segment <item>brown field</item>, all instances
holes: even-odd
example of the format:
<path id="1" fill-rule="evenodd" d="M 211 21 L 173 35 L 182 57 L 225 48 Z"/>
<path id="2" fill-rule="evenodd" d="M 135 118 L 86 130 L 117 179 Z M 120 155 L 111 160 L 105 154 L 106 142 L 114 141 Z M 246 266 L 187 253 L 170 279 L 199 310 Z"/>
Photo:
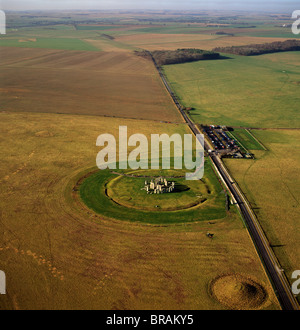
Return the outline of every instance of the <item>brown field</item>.
<path id="1" fill-rule="evenodd" d="M 240 218 L 234 214 L 210 223 L 206 221 L 185 226 L 145 226 L 104 219 L 82 208 L 72 197 L 72 188 L 78 178 L 95 165 L 95 158 L 98 151 L 95 142 L 98 135 L 105 132 L 116 134 L 120 124 L 127 125 L 130 133 L 138 130 L 147 135 L 151 133 L 186 131 L 186 125 L 168 125 L 151 121 L 123 120 L 86 116 L 28 113 L 1 113 L 0 131 L 5 138 L 1 140 L 0 202 L 1 212 L 0 241 L 0 269 L 6 272 L 7 280 L 7 295 L 0 295 L 0 309 L 201 309 L 226 309 L 209 293 L 210 282 L 222 274 L 244 274 L 263 286 L 268 295 L 262 309 L 280 309 L 278 304 L 253 246 Z M 207 230 L 215 234 L 213 240 L 206 237 Z"/>
<path id="2" fill-rule="evenodd" d="M 165 90 L 153 65 L 150 61 L 134 55 L 128 52 L 100 52 L 48 50 L 25 49 L 7 48 L 2 47 L 1 52 L 1 64 L 0 69 L 2 78 L 0 85 L 2 91 L 2 105 L 1 110 L 10 111 L 19 111 L 65 113 L 93 115 L 105 115 L 121 117 L 181 122 L 182 119 L 170 101 L 170 97 Z"/>
<path id="3" fill-rule="evenodd" d="M 1 66 L 3 66 L 21 62 L 24 61 L 31 60 L 37 58 L 41 58 L 50 54 L 53 54 L 59 52 L 56 50 L 54 50 L 38 48 L 33 50 L 32 48 L 18 48 L 17 50 L 13 47 L 1 47 L 0 57 L 1 59 Z"/>
<path id="4" fill-rule="evenodd" d="M 182 43 L 195 42 L 215 38 L 215 36 L 206 35 L 204 34 L 200 35 L 192 34 L 158 34 L 149 33 L 145 34 L 134 34 L 122 36 L 117 37 L 116 40 L 125 43 L 143 48 L 156 45 L 159 46 L 168 46 L 168 44 Z"/>
<path id="5" fill-rule="evenodd" d="M 256 214 L 262 226 L 266 233 L 272 247 L 286 273 L 288 280 L 291 280 L 291 273 L 298 268 L 300 263 L 299 236 L 300 227 L 299 216 L 300 200 L 299 202 L 300 190 L 298 179 L 300 167 L 300 130 L 266 130 L 268 131 L 255 130 L 253 132 L 268 149 L 268 151 L 255 151 L 256 160 L 248 160 L 238 161 L 227 159 L 226 164 L 244 192 L 253 207 Z"/>
<path id="6" fill-rule="evenodd" d="M 135 47 L 130 46 L 130 45 L 115 41 L 116 40 L 111 40 L 103 38 L 98 40 L 90 39 L 86 39 L 85 41 L 102 50 L 102 51 L 109 52 L 127 52 L 127 53 L 131 50 L 135 49 Z"/>
<path id="7" fill-rule="evenodd" d="M 284 41 L 287 39 L 281 38 L 250 37 L 246 36 L 221 36 L 205 34 L 147 34 L 145 35 L 139 34 L 132 35 L 120 36 L 116 38 L 116 40 L 125 44 L 129 44 L 133 47 L 138 47 L 150 50 L 173 50 L 179 48 L 197 48 L 207 50 L 211 50 L 216 47 L 234 46 L 238 46 L 250 44 L 260 44 L 278 41 Z"/>

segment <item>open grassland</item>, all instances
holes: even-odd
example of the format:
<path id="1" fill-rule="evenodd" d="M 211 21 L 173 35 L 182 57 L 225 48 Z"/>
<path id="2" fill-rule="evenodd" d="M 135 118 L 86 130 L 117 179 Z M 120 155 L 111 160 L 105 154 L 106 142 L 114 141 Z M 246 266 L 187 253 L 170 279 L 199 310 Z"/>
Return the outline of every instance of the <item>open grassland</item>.
<path id="1" fill-rule="evenodd" d="M 300 261 L 299 246 L 299 233 L 300 229 L 299 214 L 300 204 L 299 200 L 300 192 L 299 180 L 300 160 L 300 131 L 296 130 L 256 130 L 255 134 L 263 144 L 267 147 L 268 151 L 255 151 L 256 160 L 250 160 L 237 161 L 226 158 L 225 162 L 233 176 L 237 181 L 253 207 L 256 214 L 268 238 L 273 249 L 286 273 L 288 280 L 291 280 L 291 273 L 295 270 L 299 268 Z"/>
<path id="2" fill-rule="evenodd" d="M 0 309 L 219 309 L 226 308 L 211 296 L 209 289 L 211 281 L 221 274 L 242 273 L 264 286 L 268 296 L 262 308 L 275 309 L 279 308 L 253 246 L 240 218 L 234 214 L 222 220 L 206 221 L 184 226 L 146 226 L 119 221 L 106 220 L 81 207 L 73 198 L 72 188 L 79 178 L 93 166 L 98 149 L 95 145 L 97 136 L 102 133 L 117 134 L 119 124 L 128 125 L 129 135 L 138 130 L 146 135 L 163 131 L 169 134 L 180 129 L 185 130 L 185 126 L 167 125 L 151 121 L 121 120 L 97 117 L 30 113 L 1 113 L 0 128 L 4 137 L 1 141 L 0 199 L 1 211 L 0 242 L 0 268 L 7 274 L 7 295 L 0 295 Z M 214 233 L 213 240 L 205 236 L 208 231 Z"/>
<path id="3" fill-rule="evenodd" d="M 75 38 L 34 38 L 30 37 L 32 38 L 28 38 L 12 39 L 4 38 L 0 39 L 0 47 L 6 46 L 7 47 L 14 47 L 35 48 L 57 49 L 70 50 L 94 51 L 99 51 L 99 48 L 96 47 L 85 41 Z"/>
<path id="4" fill-rule="evenodd" d="M 237 140 L 237 141 L 243 149 L 248 150 L 263 150 L 265 149 L 263 145 L 260 142 L 254 135 L 255 133 L 245 129 L 236 129 L 236 128 L 228 133 L 227 133 Z"/>
<path id="5" fill-rule="evenodd" d="M 22 111 L 64 113 L 110 116 L 145 119 L 181 122 L 182 120 L 171 101 L 152 63 L 129 52 L 99 52 L 28 49 L 8 47 L 2 47 L 1 52 L 1 62 L 0 69 L 2 78 L 0 87 L 2 100 L 1 109 L 7 111 Z"/>
<path id="6" fill-rule="evenodd" d="M 49 26 L 11 28 L 0 41 L 17 47 L 1 47 L 1 113 L 0 128 L 4 138 L 0 142 L 1 152 L 0 183 L 0 268 L 7 274 L 7 296 L 0 295 L 0 309 L 226 309 L 211 293 L 211 285 L 217 279 L 237 274 L 262 286 L 268 292 L 261 309 L 279 309 L 278 303 L 242 221 L 234 207 L 215 215 L 200 213 L 201 221 L 167 224 L 145 222 L 136 215 L 128 221 L 112 219 L 111 214 L 98 214 L 84 206 L 73 189 L 77 182 L 94 168 L 98 149 L 95 145 L 97 136 L 102 133 L 118 134 L 119 125 L 128 125 L 128 135 L 141 132 L 147 136 L 153 133 L 186 133 L 187 129 L 165 90 L 152 63 L 131 53 L 135 48 L 156 49 L 196 48 L 209 49 L 216 47 L 275 41 L 271 38 L 239 36 L 216 36 L 214 27 L 197 26 L 177 24 L 150 26 L 149 22 L 158 18 L 150 15 L 104 14 L 99 18 L 97 13 L 87 13 L 80 17 L 75 15 L 78 21 L 92 19 L 103 23 L 98 29 L 80 28 L 68 23 L 74 16 L 63 15 L 28 18 L 29 22 L 60 22 Z M 239 120 L 235 119 L 243 98 L 258 99 L 258 105 L 264 97 L 273 103 L 264 112 L 263 125 L 270 120 L 270 127 L 288 116 L 296 116 L 295 106 L 298 101 L 295 93 L 299 85 L 298 54 L 291 53 L 257 58 L 252 64 L 245 59 L 206 62 L 207 67 L 199 68 L 198 63 L 187 72 L 180 72 L 176 79 L 185 84 L 206 70 L 204 80 L 215 92 L 213 98 L 228 105 L 236 103 L 223 97 L 230 92 L 229 86 L 240 92 L 233 78 L 247 78 L 242 93 L 250 86 L 253 90 L 232 101 L 239 101 L 232 115 L 228 108 L 224 118 L 223 108 L 209 108 L 195 106 L 195 119 L 206 119 L 214 123 L 219 120 L 243 124 L 257 124 L 254 118 L 259 112 L 238 113 Z M 180 86 L 188 107 L 195 96 L 204 95 L 190 86 Z M 279 237 L 266 216 L 264 225 L 271 230 L 275 244 L 285 240 L 289 234 L 288 228 Z M 287 265 L 299 263 L 297 252 L 287 252 L 278 244 L 276 252 L 284 256 L 288 253 Z M 282 116 L 275 106 L 287 91 L 290 103 Z M 279 187 L 289 190 L 293 184 L 285 179 Z M 275 81 L 268 91 L 261 79 L 271 82 L 275 75 Z M 27 18 L 20 17 L 17 26 L 27 26 Z M 272 207 L 273 199 L 266 202 L 278 214 L 280 206 Z M 265 144 L 264 132 L 254 133 Z M 231 294 L 232 282 L 229 288 L 218 300 Z M 257 151 L 260 160 L 267 159 L 262 151 Z M 236 174 L 245 177 L 242 166 Z M 163 124 L 158 121 L 176 122 L 180 124 Z M 214 233 L 213 240 L 207 237 L 207 232 Z M 42 42 L 44 46 L 38 49 L 33 46 Z M 276 196 L 276 205 L 280 205 L 281 197 Z M 285 170 L 283 163 L 280 172 L 282 178 Z M 168 13 L 163 19 L 174 19 Z M 225 76 L 221 83 L 215 79 L 222 79 L 221 71 Z M 207 104 L 212 95 L 205 95 Z M 241 29 L 245 35 L 253 32 Z M 114 21 L 112 28 L 105 28 Z M 250 161 L 238 164 L 246 166 Z M 263 117 L 257 117 L 259 124 Z M 297 241 L 295 233 L 292 240 Z"/>
<path id="7" fill-rule="evenodd" d="M 75 26 L 76 30 L 87 30 L 98 31 L 113 30 L 118 28 L 122 28 L 124 26 L 117 25 L 111 26 L 113 25 L 93 25 L 87 24 L 89 25 L 77 25 Z"/>
<path id="8" fill-rule="evenodd" d="M 111 30 L 107 31 L 108 30 L 99 31 L 101 30 L 78 30 L 72 25 L 65 26 L 57 25 L 52 25 L 54 26 L 26 27 L 14 30 L 7 29 L 7 35 L 1 35 L 0 38 L 1 42 L 5 42 L 7 40 L 20 40 L 28 38 L 36 38 L 45 39 L 52 38 L 59 39 L 63 38 L 70 39 L 77 39 L 83 41 L 88 38 L 95 38 L 99 37 L 103 33 L 111 33 Z"/>
<path id="9" fill-rule="evenodd" d="M 174 182 L 176 187 L 174 191 L 163 194 L 147 194 L 146 189 L 143 189 L 145 185 L 145 178 L 139 178 L 123 176 L 119 176 L 111 181 L 107 184 L 107 196 L 108 196 L 119 204 L 129 208 L 134 208 L 144 210 L 156 211 L 156 215 L 160 211 L 166 211 L 170 210 L 172 211 L 190 208 L 198 205 L 206 200 L 208 193 L 204 183 L 195 181 L 188 182 L 183 178 L 178 178 L 169 180 L 170 182 Z M 159 222 L 164 222 L 165 214 Z M 225 203 L 223 203 L 222 207 L 225 211 L 224 207 Z M 185 220 L 189 220 L 187 216 Z"/>
<path id="10" fill-rule="evenodd" d="M 259 28 L 248 31 L 242 31 L 238 34 L 241 36 L 246 35 L 251 37 L 266 38 L 289 38 L 298 39 L 300 36 L 299 34 L 293 34 L 291 30 L 291 27 L 286 27 L 286 28 L 270 26 L 269 27 L 264 26 L 261 28 Z"/>
<path id="11" fill-rule="evenodd" d="M 253 25 L 249 24 L 243 26 L 243 22 L 239 27 L 239 24 L 218 24 L 217 26 L 213 24 L 197 23 L 192 24 L 188 23 L 175 24 L 177 23 L 161 25 L 140 27 L 136 29 L 133 27 L 129 30 L 131 34 L 153 34 L 157 35 L 161 34 L 178 35 L 184 34 L 187 35 L 217 35 L 221 32 L 225 36 L 226 34 L 236 37 L 254 37 L 258 39 L 261 38 L 298 38 L 299 36 L 292 33 L 291 27 L 278 26 L 280 22 L 276 27 L 273 23 L 269 24 L 268 23 Z"/>
<path id="12" fill-rule="evenodd" d="M 0 35 L 0 47 L 36 48 L 72 50 L 91 51 L 109 51 L 132 50 L 134 47 L 115 40 L 114 35 L 118 35 L 121 33 L 119 28 L 112 26 L 106 26 L 93 29 L 77 29 L 73 26 L 64 26 L 56 25 L 52 27 L 26 28 L 19 29 L 16 31 L 8 31 L 7 35 Z"/>
<path id="13" fill-rule="evenodd" d="M 226 201 L 224 192 L 209 163 L 207 162 L 205 168 L 205 175 L 202 182 L 192 181 L 187 181 L 184 179 L 175 179 L 176 185 L 175 192 L 161 195 L 147 195 L 145 190 L 140 191 L 144 185 L 145 179 L 122 176 L 117 176 L 108 172 L 96 172 L 87 177 L 76 190 L 80 190 L 80 196 L 85 204 L 91 209 L 103 216 L 120 220 L 156 224 L 171 224 L 220 219 L 233 216 L 232 214 L 226 211 Z"/>
<path id="14" fill-rule="evenodd" d="M 191 111 L 191 117 L 197 122 L 203 124 L 218 124 L 231 126 L 276 128 L 280 127 L 289 128 L 300 127 L 299 102 L 300 70 L 299 64 L 300 58 L 300 52 L 288 52 L 249 57 L 230 55 L 229 59 L 206 61 L 164 66 L 167 77 L 183 105 L 187 107 L 192 107 L 196 110 Z"/>

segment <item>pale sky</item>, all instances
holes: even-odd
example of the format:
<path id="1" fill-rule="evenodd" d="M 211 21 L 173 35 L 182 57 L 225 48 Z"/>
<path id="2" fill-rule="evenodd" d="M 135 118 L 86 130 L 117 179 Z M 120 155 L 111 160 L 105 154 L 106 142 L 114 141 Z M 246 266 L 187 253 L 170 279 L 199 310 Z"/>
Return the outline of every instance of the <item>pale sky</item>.
<path id="1" fill-rule="evenodd" d="M 162 10 L 162 9 L 195 10 L 207 9 L 212 10 L 245 10 L 279 12 L 291 13 L 295 10 L 300 10 L 300 0 L 208 0 L 210 1 L 204 0 L 0 0 L 0 10 L 43 10 L 48 9 L 53 10 L 57 9 L 66 10 L 84 10 L 95 9 L 99 10 L 112 9 L 132 9 L 143 10 L 147 9 Z"/>

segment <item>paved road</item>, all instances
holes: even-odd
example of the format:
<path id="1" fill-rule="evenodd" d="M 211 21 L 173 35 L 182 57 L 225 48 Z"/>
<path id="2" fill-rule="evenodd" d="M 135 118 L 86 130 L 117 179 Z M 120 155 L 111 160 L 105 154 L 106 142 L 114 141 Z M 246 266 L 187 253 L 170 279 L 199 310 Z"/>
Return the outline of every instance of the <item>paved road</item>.
<path id="1" fill-rule="evenodd" d="M 237 185 L 233 180 L 218 155 L 213 152 L 208 155 L 219 173 L 220 177 L 227 187 L 233 199 L 239 208 L 244 219 L 246 225 L 267 272 L 275 290 L 275 292 L 281 305 L 283 310 L 299 310 L 299 305 L 291 291 L 290 286 L 282 271 L 266 237 L 265 236 L 250 206 Z M 150 52 L 149 53 L 156 67 L 165 86 L 178 109 L 194 134 L 201 134 L 198 128 L 187 115 L 182 108 L 170 87 L 163 73 L 155 61 Z M 208 142 L 205 140 L 205 148 L 207 152 L 210 148 Z"/>
<path id="2" fill-rule="evenodd" d="M 211 159 L 218 169 L 219 173 L 221 173 L 223 180 L 226 182 L 227 186 L 234 197 L 239 208 L 243 216 L 249 232 L 260 256 L 267 272 L 272 282 L 281 305 L 284 310 L 298 310 L 299 306 L 291 291 L 290 285 L 289 284 L 280 268 L 267 239 L 264 234 L 251 208 L 236 184 L 231 178 L 218 156 L 212 154 Z"/>

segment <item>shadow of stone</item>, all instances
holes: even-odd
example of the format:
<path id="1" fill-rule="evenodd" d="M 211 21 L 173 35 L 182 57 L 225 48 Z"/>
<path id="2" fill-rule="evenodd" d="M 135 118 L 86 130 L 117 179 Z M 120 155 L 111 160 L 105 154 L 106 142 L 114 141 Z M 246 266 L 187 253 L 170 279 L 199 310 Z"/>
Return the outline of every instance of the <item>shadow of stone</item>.
<path id="1" fill-rule="evenodd" d="M 174 192 L 182 192 L 190 190 L 190 187 L 187 186 L 183 184 L 175 184 L 175 187 Z"/>

